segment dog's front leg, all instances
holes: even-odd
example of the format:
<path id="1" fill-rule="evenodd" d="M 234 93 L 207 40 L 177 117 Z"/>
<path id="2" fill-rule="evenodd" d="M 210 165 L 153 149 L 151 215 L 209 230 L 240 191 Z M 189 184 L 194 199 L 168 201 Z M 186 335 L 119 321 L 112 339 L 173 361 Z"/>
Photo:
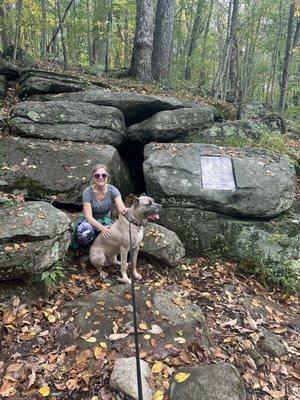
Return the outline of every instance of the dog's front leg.
<path id="1" fill-rule="evenodd" d="M 130 280 L 127 274 L 127 260 L 128 250 L 123 249 L 122 248 L 120 252 L 121 258 L 121 273 L 122 277 L 117 279 L 119 280 L 119 281 L 123 283 L 130 283 Z"/>
<path id="2" fill-rule="evenodd" d="M 137 263 L 137 259 L 139 250 L 139 246 L 137 246 L 137 247 L 133 249 L 132 259 L 132 263 L 133 273 L 136 279 L 142 280 L 142 277 L 137 271 L 136 267 Z"/>

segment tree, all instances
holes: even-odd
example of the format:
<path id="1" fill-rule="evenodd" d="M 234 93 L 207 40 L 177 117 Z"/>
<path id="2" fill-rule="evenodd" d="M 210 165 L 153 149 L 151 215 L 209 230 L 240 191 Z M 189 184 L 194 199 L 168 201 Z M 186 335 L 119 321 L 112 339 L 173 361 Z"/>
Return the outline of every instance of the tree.
<path id="1" fill-rule="evenodd" d="M 16 6 L 17 10 L 17 19 L 15 33 L 14 47 L 13 60 L 15 62 L 17 58 L 18 50 L 20 39 L 20 32 L 22 16 L 22 9 L 23 3 L 22 5 L 22 0 L 17 0 Z"/>
<path id="2" fill-rule="evenodd" d="M 280 90 L 279 109 L 282 110 L 284 109 L 286 100 L 286 94 L 288 79 L 288 74 L 291 56 L 292 43 L 293 35 L 293 26 L 295 10 L 295 0 L 291 0 L 288 21 L 288 27 L 286 43 L 285 50 L 285 54 L 283 66 L 282 77 L 281 81 Z"/>
<path id="3" fill-rule="evenodd" d="M 143 81 L 149 81 L 152 79 L 151 68 L 151 60 L 153 45 L 153 9 L 152 0 L 136 0 L 137 5 L 136 26 L 132 56 L 131 61 L 130 74 L 131 76 Z"/>
<path id="4" fill-rule="evenodd" d="M 198 0 L 196 13 L 193 25 L 190 42 L 189 47 L 185 72 L 185 79 L 188 80 L 191 78 L 191 64 L 192 58 L 195 52 L 197 44 L 197 40 L 199 36 L 201 27 L 201 16 L 204 4 L 204 0 Z"/>
<path id="5" fill-rule="evenodd" d="M 157 81 L 162 81 L 168 78 L 170 64 L 170 60 L 172 43 L 172 39 L 174 23 L 176 4 L 176 0 L 158 0 L 156 12 L 154 36 L 153 44 L 152 65 L 152 72 L 153 78 Z"/>

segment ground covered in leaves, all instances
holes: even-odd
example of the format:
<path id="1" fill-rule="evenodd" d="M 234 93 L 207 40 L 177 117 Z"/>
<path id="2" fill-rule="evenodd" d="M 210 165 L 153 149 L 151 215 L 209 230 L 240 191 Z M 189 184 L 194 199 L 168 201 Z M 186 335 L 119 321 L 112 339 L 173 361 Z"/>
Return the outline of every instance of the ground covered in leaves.
<path id="1" fill-rule="evenodd" d="M 256 281 L 239 273 L 235 264 L 227 263 L 211 263 L 206 259 L 186 260 L 175 269 L 168 270 L 140 258 L 139 264 L 143 277 L 143 283 L 159 288 L 167 289 L 175 285 L 179 287 L 182 299 L 188 299 L 202 308 L 213 341 L 209 349 L 202 348 L 197 342 L 174 344 L 175 354 L 164 359 L 155 356 L 155 352 L 151 351 L 151 356 L 141 348 L 141 357 L 150 364 L 153 374 L 153 379 L 150 383 L 157 398 L 167 400 L 170 378 L 180 366 L 206 364 L 223 361 L 235 364 L 245 383 L 248 399 L 285 399 L 294 400 L 299 399 L 298 389 L 300 376 L 299 352 L 300 348 L 298 328 L 299 328 L 299 298 L 295 295 L 286 295 L 266 289 Z M 86 298 L 90 292 L 118 284 L 116 277 L 117 272 L 113 267 L 110 271 L 109 280 L 102 282 L 95 271 L 90 265 L 80 264 L 74 255 L 70 254 L 67 263 L 67 272 L 65 278 L 47 299 L 40 297 L 29 299 L 21 294 L 3 298 L 0 307 L 1 319 L 4 325 L 0 328 L 2 339 L 0 369 L 0 397 L 15 399 L 39 399 L 44 397 L 54 399 L 75 399 L 111 400 L 126 399 L 121 393 L 113 393 L 109 387 L 109 377 L 115 360 L 118 355 L 118 346 L 108 346 L 106 342 L 93 343 L 93 347 L 83 350 L 77 344 L 63 346 L 57 339 L 59 335 L 67 332 L 71 322 L 69 317 L 65 319 L 62 310 L 66 302 L 82 297 Z M 261 326 L 266 328 L 280 337 L 287 350 L 287 355 L 277 358 L 263 353 L 258 361 L 253 354 L 253 350 L 257 350 Z M 141 326 L 140 335 L 147 334 L 145 327 Z M 90 340 L 90 338 L 79 335 L 79 340 Z M 143 321 L 143 316 L 139 315 L 139 322 Z M 155 339 L 151 345 L 155 351 Z M 87 324 L 90 316 L 86 314 Z"/>

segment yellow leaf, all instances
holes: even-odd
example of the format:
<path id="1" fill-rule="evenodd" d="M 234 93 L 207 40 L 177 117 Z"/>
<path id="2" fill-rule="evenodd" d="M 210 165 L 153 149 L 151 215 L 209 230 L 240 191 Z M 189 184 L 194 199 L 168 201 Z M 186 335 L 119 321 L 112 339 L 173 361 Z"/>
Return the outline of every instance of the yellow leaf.
<path id="1" fill-rule="evenodd" d="M 91 343 L 95 343 L 97 340 L 97 338 L 92 336 L 90 338 L 86 339 L 86 342 Z"/>
<path id="2" fill-rule="evenodd" d="M 153 374 L 154 373 L 159 373 L 163 370 L 164 366 L 163 363 L 158 361 L 159 362 L 157 362 L 153 365 L 151 370 Z"/>
<path id="3" fill-rule="evenodd" d="M 139 326 L 139 328 L 143 330 L 147 330 L 148 328 L 148 326 L 144 323 L 140 323 Z"/>
<path id="4" fill-rule="evenodd" d="M 47 385 L 44 386 L 39 389 L 39 393 L 40 393 L 42 397 L 46 397 L 49 396 L 50 392 L 50 387 Z"/>
<path id="5" fill-rule="evenodd" d="M 102 348 L 107 349 L 107 345 L 106 342 L 100 342 L 99 344 Z"/>
<path id="6" fill-rule="evenodd" d="M 153 400 L 163 400 L 164 396 L 164 392 L 160 390 L 157 390 L 154 395 Z"/>
<path id="7" fill-rule="evenodd" d="M 50 323 L 52 323 L 56 322 L 56 317 L 52 314 L 50 314 L 47 318 Z"/>
<path id="8" fill-rule="evenodd" d="M 190 373 L 186 373 L 182 372 L 181 373 L 177 373 L 175 376 L 175 380 L 180 383 L 185 382 L 183 381 L 187 380 L 190 375 Z"/>
<path id="9" fill-rule="evenodd" d="M 181 337 L 175 337 L 174 340 L 175 341 L 180 344 L 184 344 L 186 342 L 185 338 Z"/>
<path id="10" fill-rule="evenodd" d="M 151 335 L 147 334 L 145 334 L 144 337 L 144 339 L 149 340 L 151 337 Z"/>
<path id="11" fill-rule="evenodd" d="M 94 396 L 90 399 L 93 400 L 99 400 L 99 397 L 98 396 Z"/>

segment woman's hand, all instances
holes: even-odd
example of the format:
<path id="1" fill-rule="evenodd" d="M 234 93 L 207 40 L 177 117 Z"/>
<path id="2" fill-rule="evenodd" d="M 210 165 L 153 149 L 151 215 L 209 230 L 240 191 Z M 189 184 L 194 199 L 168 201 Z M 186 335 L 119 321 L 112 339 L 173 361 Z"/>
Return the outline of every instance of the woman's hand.
<path id="1" fill-rule="evenodd" d="M 106 238 L 107 238 L 111 236 L 110 227 L 108 226 L 104 226 L 102 225 L 100 229 L 101 233 L 105 239 Z"/>
<path id="2" fill-rule="evenodd" d="M 121 212 L 122 215 L 125 215 L 128 211 L 129 209 L 124 206 L 123 210 Z"/>

